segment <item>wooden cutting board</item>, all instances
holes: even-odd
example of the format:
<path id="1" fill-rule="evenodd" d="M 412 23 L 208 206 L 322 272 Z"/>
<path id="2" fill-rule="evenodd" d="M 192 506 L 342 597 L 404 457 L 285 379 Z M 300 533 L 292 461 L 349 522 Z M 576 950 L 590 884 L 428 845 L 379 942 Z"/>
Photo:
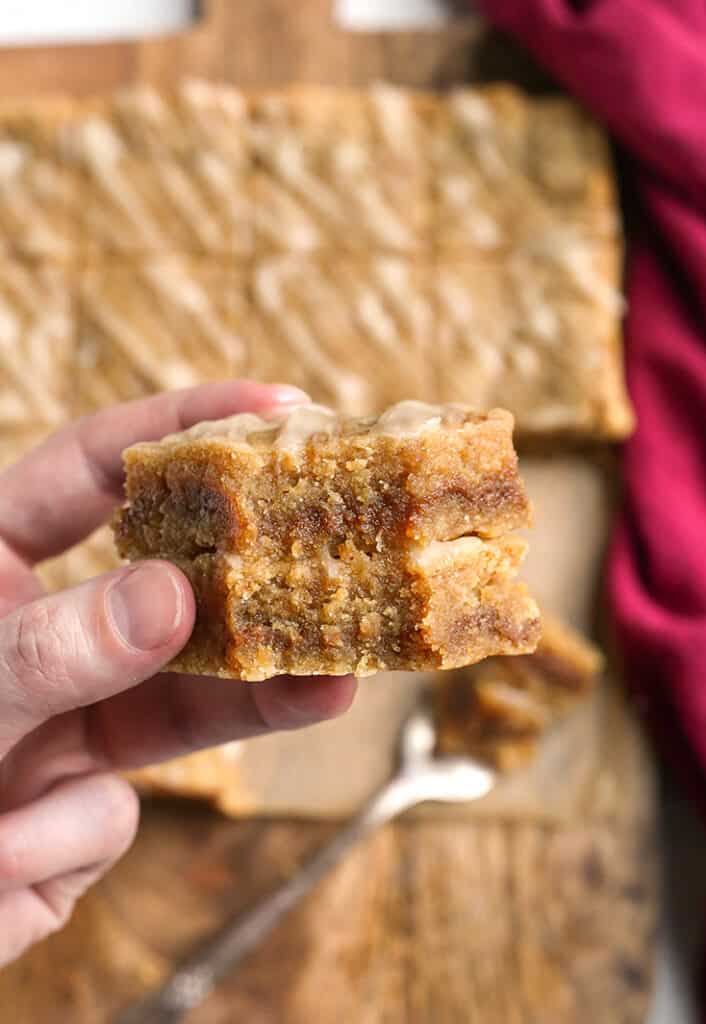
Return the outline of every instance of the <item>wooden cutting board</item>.
<path id="1" fill-rule="evenodd" d="M 227 1024 L 246 1019 L 254 1024 L 372 1024 L 477 1022 L 481 1024 L 637 1024 L 645 1019 L 651 986 L 653 933 L 658 899 L 652 778 L 645 756 L 631 760 L 629 781 L 605 774 L 614 799 L 600 802 L 602 765 L 596 765 L 596 800 L 568 822 L 444 819 L 406 821 L 386 829 L 355 852 L 204 1007 L 187 1018 L 191 1024 Z M 0 1018 L 14 1024 L 101 1024 L 111 1012 L 160 979 L 199 935 L 270 889 L 331 833 L 332 826 L 288 821 L 232 823 L 201 807 L 165 803 L 146 806 L 140 835 L 130 854 L 82 903 L 68 928 L 39 946 L 0 976 Z M 81 95 L 140 80 L 165 85 L 188 73 L 254 87 L 297 80 L 361 85 L 380 78 L 411 85 L 439 85 L 495 76 L 541 85 L 544 76 L 473 20 L 439 32 L 353 36 L 331 26 L 328 0 L 211 0 L 203 24 L 189 35 L 139 44 L 4 52 L 0 61 L 0 96 L 65 91 Z M 617 717 L 633 730 L 628 710 L 619 702 Z"/>

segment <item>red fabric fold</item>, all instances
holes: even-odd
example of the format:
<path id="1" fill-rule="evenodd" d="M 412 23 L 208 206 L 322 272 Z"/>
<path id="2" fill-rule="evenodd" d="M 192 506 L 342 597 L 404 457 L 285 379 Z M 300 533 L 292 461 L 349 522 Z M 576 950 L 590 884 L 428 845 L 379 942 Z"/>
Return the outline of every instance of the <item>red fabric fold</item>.
<path id="1" fill-rule="evenodd" d="M 608 596 L 626 664 L 628 682 L 664 750 L 706 815 L 706 3 L 702 0 L 483 0 L 478 4 L 492 21 L 516 35 L 608 128 L 631 155 L 627 184 L 639 201 L 640 235 L 632 243 L 629 261 L 626 348 L 628 385 L 638 414 L 638 428 L 622 452 L 625 487 L 623 509 L 614 535 L 608 566 Z"/>

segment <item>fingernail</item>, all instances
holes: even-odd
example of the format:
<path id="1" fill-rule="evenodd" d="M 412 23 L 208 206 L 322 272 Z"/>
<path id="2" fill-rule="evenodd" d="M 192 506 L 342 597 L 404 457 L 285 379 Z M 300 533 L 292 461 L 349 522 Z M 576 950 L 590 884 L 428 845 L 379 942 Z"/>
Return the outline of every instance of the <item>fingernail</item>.
<path id="1" fill-rule="evenodd" d="M 152 562 L 132 569 L 111 588 L 107 595 L 108 614 L 116 631 L 126 645 L 140 651 L 150 651 L 163 646 L 170 641 L 181 619 L 183 612 L 183 597 L 172 572 L 167 565 Z"/>
<path id="2" fill-rule="evenodd" d="M 311 401 L 310 396 L 304 391 L 294 386 L 288 385 L 279 385 L 273 385 L 272 394 L 273 400 L 278 404 L 305 404 Z"/>

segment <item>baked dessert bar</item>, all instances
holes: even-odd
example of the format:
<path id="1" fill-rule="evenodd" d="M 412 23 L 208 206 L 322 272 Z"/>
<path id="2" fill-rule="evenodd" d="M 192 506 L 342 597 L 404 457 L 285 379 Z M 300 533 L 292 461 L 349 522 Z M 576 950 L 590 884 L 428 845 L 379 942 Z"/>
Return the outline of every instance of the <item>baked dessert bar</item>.
<path id="1" fill-rule="evenodd" d="M 366 251 L 372 247 L 383 252 L 413 253 L 429 241 L 430 193 L 424 189 L 429 180 L 418 148 L 410 138 L 414 130 L 404 104 L 396 101 L 402 92 L 381 90 L 359 91 L 302 86 L 252 96 L 252 135 L 255 158 L 256 248 L 259 255 L 271 251 L 315 252 Z"/>
<path id="2" fill-rule="evenodd" d="M 436 107 L 429 147 L 435 198 L 436 242 L 438 249 L 485 253 L 507 251 L 558 227 L 573 228 L 591 237 L 616 240 L 619 236 L 616 196 L 609 147 L 602 133 L 575 103 L 565 98 L 530 98 L 508 84 L 455 90 Z"/>
<path id="3" fill-rule="evenodd" d="M 97 264 L 81 272 L 78 302 L 78 340 L 75 409 L 78 414 L 166 389 L 191 386 L 212 379 L 245 375 L 247 354 L 245 337 L 248 306 L 243 272 L 212 259 L 187 258 L 172 254 L 141 259 L 126 265 L 119 263 Z"/>
<path id="4" fill-rule="evenodd" d="M 59 426 L 69 418 L 74 348 L 71 292 L 68 271 L 59 264 L 31 264 L 13 260 L 0 259 L 0 430 L 30 431 Z"/>
<path id="5" fill-rule="evenodd" d="M 371 674 L 379 670 L 448 668 L 464 665 L 492 654 L 529 652 L 535 648 L 539 633 L 538 610 L 522 585 L 513 579 L 527 545 L 508 532 L 529 522 L 529 509 L 512 444 L 512 417 L 501 409 L 482 416 L 459 406 L 443 407 L 403 401 L 376 418 L 346 418 L 320 406 L 303 406 L 267 420 L 249 413 L 197 426 L 156 443 L 141 443 L 125 451 L 127 503 L 113 523 L 119 552 L 125 558 L 164 557 L 176 563 L 190 577 L 197 599 L 197 623 L 191 640 L 172 667 L 183 671 L 257 680 L 280 674 Z"/>
<path id="6" fill-rule="evenodd" d="M 237 90 L 202 81 L 186 80 L 175 92 L 162 94 L 141 85 L 83 105 L 65 134 L 68 164 L 83 175 L 84 191 L 81 206 L 81 227 L 87 255 L 97 257 L 109 253 L 131 256 L 177 250 L 194 255 L 247 256 L 253 248 L 252 183 L 247 102 Z"/>
<path id="7" fill-rule="evenodd" d="M 357 258 L 328 258 L 281 254 L 257 261 L 252 272 L 252 316 L 247 329 L 250 352 L 248 373 L 256 379 L 268 381 L 286 380 L 305 389 L 314 400 L 349 414 L 368 415 L 410 394 L 435 399 L 434 384 L 430 370 L 433 327 L 428 274 L 413 261 L 380 254 Z"/>
<path id="8" fill-rule="evenodd" d="M 437 674 L 434 691 L 434 706 L 438 729 L 440 750 L 446 753 L 468 753 L 492 763 L 504 771 L 519 767 L 531 758 L 543 733 L 591 691 L 598 679 L 603 663 L 601 653 L 579 634 L 556 618 L 542 613 L 542 636 L 535 652 L 514 658 L 496 657 L 457 672 Z"/>
<path id="9" fill-rule="evenodd" d="M 393 214 L 387 233 L 383 229 L 383 217 L 377 217 L 378 244 L 401 253 L 412 254 L 430 249 L 433 243 L 433 214 L 432 170 L 428 155 L 429 125 L 439 99 L 431 94 L 378 82 L 368 90 L 367 99 L 370 107 L 375 150 L 376 176 L 383 209 Z M 395 229 L 395 223 L 404 225 L 406 236 Z"/>
<path id="10" fill-rule="evenodd" d="M 0 254 L 35 259 L 50 259 L 61 263 L 71 261 L 77 256 L 77 206 L 79 194 L 79 175 L 66 162 L 64 148 L 64 132 L 75 111 L 70 102 L 56 99 L 32 103 L 6 102 L 0 105 Z"/>
<path id="11" fill-rule="evenodd" d="M 440 258 L 434 272 L 436 307 L 436 342 L 434 349 L 441 401 L 465 400 L 481 409 L 494 407 L 500 400 L 516 417 L 518 434 L 522 439 L 558 436 L 617 439 L 631 432 L 633 415 L 624 385 L 620 320 L 624 303 L 616 285 L 619 279 L 618 251 L 606 243 L 589 242 L 577 232 L 558 230 L 547 233 L 502 259 L 489 258 L 470 260 Z"/>

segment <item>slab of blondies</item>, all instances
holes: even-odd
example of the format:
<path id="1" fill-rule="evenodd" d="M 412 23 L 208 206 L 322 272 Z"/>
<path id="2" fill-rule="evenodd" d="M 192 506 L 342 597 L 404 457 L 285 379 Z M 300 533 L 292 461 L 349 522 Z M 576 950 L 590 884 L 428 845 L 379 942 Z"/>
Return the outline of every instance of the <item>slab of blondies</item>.
<path id="1" fill-rule="evenodd" d="M 182 568 L 193 584 L 199 609 L 193 637 L 172 668 L 258 681 L 281 673 L 371 674 L 384 669 L 436 669 L 465 665 L 492 654 L 533 651 L 539 635 L 538 610 L 522 585 L 513 579 L 527 545 L 509 532 L 528 523 L 529 509 L 512 444 L 512 417 L 501 409 L 482 416 L 462 407 L 402 402 L 375 418 L 344 418 L 321 406 L 304 406 L 266 420 L 250 413 L 197 426 L 156 443 L 141 443 L 125 451 L 127 502 L 114 523 L 119 553 L 126 558 L 166 557 Z"/>
<path id="2" fill-rule="evenodd" d="M 332 89 L 314 86 L 298 86 L 280 90 L 265 90 L 250 97 L 252 143 L 255 165 L 255 191 L 256 251 L 261 255 L 269 251 L 312 252 L 379 252 L 414 253 L 432 244 L 432 198 L 429 161 L 426 157 L 431 112 L 437 106 L 432 96 L 417 95 L 411 104 L 408 91 L 378 84 L 367 90 Z"/>
<path id="3" fill-rule="evenodd" d="M 486 410 L 502 405 L 514 413 L 520 441 L 620 439 L 634 422 L 622 375 L 620 272 L 621 241 L 610 153 L 602 133 L 569 98 L 530 97 L 507 85 L 460 88 L 441 94 L 380 85 L 356 91 L 309 86 L 245 93 L 226 85 L 188 80 L 162 93 L 142 85 L 90 100 L 0 104 L 0 260 L 4 331 L 0 340 L 0 423 L 22 430 L 39 421 L 55 422 L 117 400 L 231 374 L 300 383 L 315 400 L 354 415 L 367 415 L 409 395 L 432 403 L 461 402 Z M 35 262 L 44 294 L 33 295 L 29 258 Z M 24 276 L 29 303 L 14 285 Z M 40 386 L 34 401 L 26 381 Z"/>
<path id="4" fill-rule="evenodd" d="M 434 707 L 439 735 L 439 749 L 446 753 L 470 753 L 506 771 L 521 766 L 531 758 L 543 733 L 591 692 L 598 679 L 603 663 L 601 653 L 582 636 L 560 620 L 543 613 L 541 638 L 535 652 L 515 658 L 495 657 L 466 669 L 437 675 L 434 691 Z"/>

